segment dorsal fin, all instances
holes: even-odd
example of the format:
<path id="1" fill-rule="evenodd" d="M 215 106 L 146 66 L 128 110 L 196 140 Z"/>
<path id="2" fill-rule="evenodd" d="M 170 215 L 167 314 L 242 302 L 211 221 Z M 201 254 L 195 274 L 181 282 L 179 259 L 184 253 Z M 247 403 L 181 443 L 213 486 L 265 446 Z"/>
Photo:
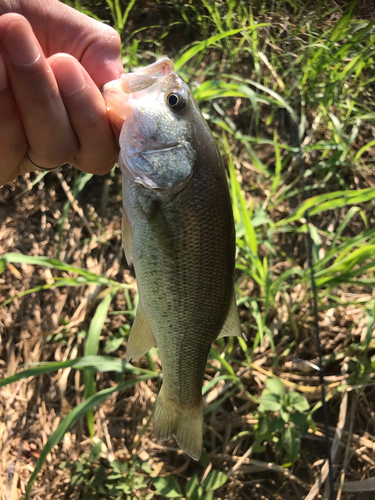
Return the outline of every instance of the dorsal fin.
<path id="1" fill-rule="evenodd" d="M 231 304 L 229 308 L 228 313 L 221 331 L 218 338 L 229 336 L 237 336 L 241 337 L 242 336 L 240 319 L 239 318 L 238 311 L 235 298 L 234 288 L 232 294 Z"/>

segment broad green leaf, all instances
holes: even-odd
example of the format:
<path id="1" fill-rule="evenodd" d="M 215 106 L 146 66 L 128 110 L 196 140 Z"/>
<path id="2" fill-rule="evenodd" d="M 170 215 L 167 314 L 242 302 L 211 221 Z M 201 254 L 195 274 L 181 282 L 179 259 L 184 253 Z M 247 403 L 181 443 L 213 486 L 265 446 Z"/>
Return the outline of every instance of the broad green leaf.
<path id="1" fill-rule="evenodd" d="M 124 338 L 125 337 L 112 335 L 112 336 L 106 339 L 104 347 L 104 351 L 107 355 L 118 349 L 124 342 Z"/>
<path id="2" fill-rule="evenodd" d="M 98 442 L 93 444 L 89 454 L 89 460 L 90 462 L 94 462 L 98 460 L 100 458 L 102 446 L 102 441 L 98 441 Z"/>
<path id="3" fill-rule="evenodd" d="M 259 399 L 259 411 L 271 411 L 273 412 L 280 411 L 281 407 L 281 403 L 280 402 L 279 397 L 274 394 L 266 392 L 268 390 L 264 390 L 262 394 Z"/>
<path id="4" fill-rule="evenodd" d="M 203 483 L 207 491 L 213 491 L 219 488 L 225 484 L 228 478 L 223 472 L 216 470 L 211 470 L 207 477 L 205 479 Z"/>
<path id="5" fill-rule="evenodd" d="M 108 354 L 118 349 L 122 344 L 125 340 L 126 336 L 130 333 L 131 328 L 129 324 L 125 324 L 121 326 L 120 326 L 117 332 L 113 335 L 107 338 L 105 342 L 104 349 L 104 353 Z"/>
<path id="6" fill-rule="evenodd" d="M 186 496 L 187 496 L 189 500 L 199 500 L 198 493 L 198 489 L 199 491 L 200 484 L 197 473 L 195 472 L 192 477 L 191 477 L 187 483 L 185 488 Z"/>
<path id="7" fill-rule="evenodd" d="M 298 412 L 293 412 L 290 417 L 290 422 L 294 424 L 297 428 L 298 427 L 302 435 L 304 434 L 308 431 L 309 425 L 308 416 L 305 414 Z"/>
<path id="8" fill-rule="evenodd" d="M 292 427 L 285 428 L 285 430 L 281 438 L 281 442 L 284 449 L 287 453 L 287 459 L 293 462 L 297 459 L 299 452 L 301 440 L 300 442 L 300 436 L 297 430 Z"/>
<path id="9" fill-rule="evenodd" d="M 280 416 L 285 423 L 289 423 L 290 421 L 290 416 L 291 416 L 290 412 L 286 410 L 282 407 L 280 410 Z"/>
<path id="10" fill-rule="evenodd" d="M 269 425 L 269 420 L 268 415 L 264 415 L 260 414 L 257 426 L 256 433 L 256 437 L 257 441 L 263 442 L 265 440 L 269 441 L 272 437 L 272 432 Z"/>
<path id="11" fill-rule="evenodd" d="M 176 478 L 172 476 L 166 477 L 160 477 L 150 478 L 152 482 L 156 489 L 156 493 L 160 494 L 164 498 L 179 498 L 183 497 L 180 486 Z"/>
<path id="12" fill-rule="evenodd" d="M 289 400 L 289 404 L 296 410 L 301 412 L 309 410 L 310 407 L 306 397 L 299 393 L 295 392 L 289 392 L 288 394 Z"/>
<path id="13" fill-rule="evenodd" d="M 210 492 L 205 493 L 201 496 L 199 500 L 216 500 L 216 496 L 215 498 L 213 494 L 210 490 Z"/>
<path id="14" fill-rule="evenodd" d="M 284 396 L 285 392 L 285 387 L 282 381 L 278 378 L 267 378 L 266 382 L 266 386 L 272 394 L 274 394 L 281 398 L 282 397 Z"/>
<path id="15" fill-rule="evenodd" d="M 259 444 L 255 444 L 252 449 L 253 453 L 262 453 L 266 450 L 266 446 Z"/>

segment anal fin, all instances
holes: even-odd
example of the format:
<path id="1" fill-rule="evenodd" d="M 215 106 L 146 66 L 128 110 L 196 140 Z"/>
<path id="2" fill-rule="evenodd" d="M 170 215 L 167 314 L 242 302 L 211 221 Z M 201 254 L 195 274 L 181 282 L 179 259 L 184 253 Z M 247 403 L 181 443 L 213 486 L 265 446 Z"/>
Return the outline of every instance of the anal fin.
<path id="1" fill-rule="evenodd" d="M 136 361 L 149 351 L 156 343 L 153 334 L 143 310 L 141 303 L 139 303 L 137 310 L 136 317 L 131 330 L 127 347 L 126 361 L 130 361 L 131 360 Z"/>
<path id="2" fill-rule="evenodd" d="M 238 311 L 236 303 L 235 293 L 233 289 L 231 303 L 229 308 L 228 313 L 221 331 L 218 337 L 219 338 L 230 336 L 237 336 L 242 337 L 241 326 Z"/>

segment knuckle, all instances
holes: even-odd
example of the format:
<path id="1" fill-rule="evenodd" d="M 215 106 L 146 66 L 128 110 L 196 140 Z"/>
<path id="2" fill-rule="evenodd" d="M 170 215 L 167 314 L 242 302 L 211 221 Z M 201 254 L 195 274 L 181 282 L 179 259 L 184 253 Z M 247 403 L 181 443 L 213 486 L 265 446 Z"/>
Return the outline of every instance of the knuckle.
<path id="1" fill-rule="evenodd" d="M 40 88 L 35 89 L 35 90 L 30 97 L 30 103 L 39 107 L 45 108 L 46 107 L 50 108 L 55 106 L 60 100 L 60 95 L 57 87 L 53 86 L 53 87 L 46 85 L 41 85 Z"/>
<path id="2" fill-rule="evenodd" d="M 73 164 L 75 167 L 83 171 L 91 173 L 95 175 L 104 175 L 108 173 L 112 169 L 115 164 L 117 160 L 117 155 L 112 155 L 101 159 L 95 158 L 91 156 L 80 157 L 76 156 L 76 160 Z"/>
<path id="3" fill-rule="evenodd" d="M 61 100 L 59 89 L 52 73 L 52 69 L 50 67 L 46 68 L 45 64 L 41 61 L 37 61 L 33 66 L 24 69 L 24 74 L 21 75 L 24 81 L 27 81 L 27 88 L 19 87 L 17 95 L 17 99 L 21 105 L 25 106 L 26 104 L 29 109 L 34 106 L 40 106 L 43 108 L 51 108 L 56 106 Z"/>
<path id="4" fill-rule="evenodd" d="M 79 146 L 76 144 L 68 143 L 70 144 L 60 145 L 54 149 L 45 152 L 38 157 L 43 158 L 43 166 L 53 167 L 59 166 L 65 163 L 70 163 L 72 158 L 73 158 L 78 154 L 79 150 Z"/>
<path id="5" fill-rule="evenodd" d="M 80 118 L 80 123 L 79 125 L 80 129 L 85 131 L 85 133 L 97 131 L 101 131 L 105 127 L 107 126 L 107 116 L 103 108 L 96 107 L 92 109 L 87 109 L 82 114 Z"/>
<path id="6" fill-rule="evenodd" d="M 4 99 L 6 100 L 1 99 L 0 110 L 0 122 L 4 123 L 8 123 L 16 118 L 17 118 L 17 109 L 15 104 L 13 100 L 11 99 Z"/>
<path id="7" fill-rule="evenodd" d="M 121 40 L 120 36 L 116 30 L 112 27 L 104 24 L 102 26 L 103 31 L 102 32 L 101 40 L 107 45 L 107 48 L 110 48 L 117 52 L 117 51 L 121 49 Z"/>

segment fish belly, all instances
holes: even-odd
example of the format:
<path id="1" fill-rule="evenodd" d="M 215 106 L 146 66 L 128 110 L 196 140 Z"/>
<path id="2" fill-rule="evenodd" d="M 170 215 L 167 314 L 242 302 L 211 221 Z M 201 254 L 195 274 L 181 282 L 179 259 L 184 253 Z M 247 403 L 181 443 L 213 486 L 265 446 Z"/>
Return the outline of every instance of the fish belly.
<path id="1" fill-rule="evenodd" d="M 181 447 L 192 457 L 198 459 L 201 451 L 203 414 L 202 399 L 202 386 L 206 363 L 211 344 L 219 335 L 230 307 L 233 291 L 235 244 L 233 217 L 225 175 L 217 177 L 195 175 L 187 186 L 170 201 L 164 202 L 159 195 L 124 178 L 124 207 L 130 221 L 132 237 L 132 254 L 142 308 L 158 347 L 163 371 L 163 384 L 155 410 L 154 427 L 156 438 L 165 439 L 174 436 Z M 170 419 L 177 414 L 181 423 L 186 418 L 186 429 L 180 429 L 182 434 L 190 434 L 191 444 L 181 437 Z M 194 435 L 192 426 L 197 429 Z"/>

